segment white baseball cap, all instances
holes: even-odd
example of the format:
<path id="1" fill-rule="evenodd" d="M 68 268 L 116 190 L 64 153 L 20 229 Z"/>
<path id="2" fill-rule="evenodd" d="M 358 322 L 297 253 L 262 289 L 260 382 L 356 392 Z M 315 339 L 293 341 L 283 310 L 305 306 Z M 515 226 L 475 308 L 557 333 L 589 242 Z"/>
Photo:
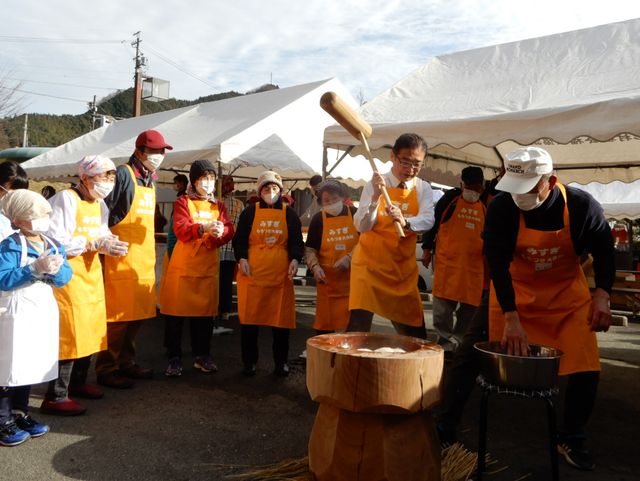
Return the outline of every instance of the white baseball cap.
<path id="1" fill-rule="evenodd" d="M 541 148 L 535 147 L 525 147 L 514 150 L 507 155 L 504 163 L 505 167 L 505 174 L 496 186 L 496 190 L 504 191 L 516 194 L 523 194 L 532 190 L 539 181 L 542 176 L 553 172 L 553 166 L 551 157 L 547 151 Z"/>

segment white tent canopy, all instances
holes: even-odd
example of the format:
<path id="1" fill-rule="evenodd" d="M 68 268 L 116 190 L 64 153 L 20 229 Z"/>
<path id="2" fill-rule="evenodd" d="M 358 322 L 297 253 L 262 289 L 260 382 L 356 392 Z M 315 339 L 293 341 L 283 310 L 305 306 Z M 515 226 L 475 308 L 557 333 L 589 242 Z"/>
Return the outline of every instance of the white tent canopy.
<path id="1" fill-rule="evenodd" d="M 117 163 L 125 163 L 132 153 L 137 135 L 144 130 L 153 129 L 160 131 L 175 150 L 168 151 L 161 169 L 183 168 L 197 158 L 225 162 L 225 172 L 234 171 L 235 175 L 255 178 L 260 171 L 267 169 L 277 170 L 283 177 L 306 179 L 322 170 L 322 140 L 324 128 L 334 122 L 319 106 L 319 98 L 327 90 L 339 91 L 352 106 L 355 102 L 346 89 L 336 78 L 322 81 L 212 102 L 119 121 L 88 133 L 22 164 L 32 179 L 68 178 L 76 174 L 78 161 L 85 155 L 101 154 L 110 157 Z"/>
<path id="2" fill-rule="evenodd" d="M 629 219 L 636 219 L 640 218 L 640 180 L 629 183 L 623 183 L 619 181 L 615 181 L 608 184 L 602 184 L 597 182 L 593 182 L 585 185 L 574 183 L 568 184 L 589 193 L 602 205 L 606 217 L 618 220 Z"/>
<path id="3" fill-rule="evenodd" d="M 430 146 L 432 168 L 456 174 L 467 164 L 479 165 L 489 170 L 498 170 L 504 155 L 518 145 L 540 145 L 551 153 L 561 180 L 582 182 L 622 180 L 627 182 L 640 178 L 640 34 L 640 18 L 623 22 L 436 57 L 360 108 L 360 115 L 373 126 L 373 134 L 369 142 L 378 158 L 387 159 L 388 153 L 384 151 L 404 132 L 415 132 L 423 136 Z M 345 150 L 359 143 L 340 126 L 331 126 L 325 132 L 325 146 Z M 356 154 L 362 151 L 357 147 L 351 152 Z"/>

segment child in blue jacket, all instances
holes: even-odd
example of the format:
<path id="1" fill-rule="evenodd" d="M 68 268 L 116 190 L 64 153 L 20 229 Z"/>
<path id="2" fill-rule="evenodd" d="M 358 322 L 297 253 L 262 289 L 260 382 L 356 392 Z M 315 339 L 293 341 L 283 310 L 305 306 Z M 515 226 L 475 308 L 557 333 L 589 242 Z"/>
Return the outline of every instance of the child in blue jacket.
<path id="1" fill-rule="evenodd" d="M 18 445 L 32 437 L 38 437 L 48 432 L 49 426 L 37 422 L 29 415 L 28 404 L 31 385 L 56 379 L 58 370 L 59 322 L 57 304 L 53 295 L 52 287 L 60 287 L 69 282 L 73 273 L 62 247 L 41 233 L 48 230 L 51 207 L 44 197 L 32 191 L 22 189 L 8 192 L 1 200 L 0 209 L 18 231 L 0 242 L 0 445 L 11 446 Z"/>

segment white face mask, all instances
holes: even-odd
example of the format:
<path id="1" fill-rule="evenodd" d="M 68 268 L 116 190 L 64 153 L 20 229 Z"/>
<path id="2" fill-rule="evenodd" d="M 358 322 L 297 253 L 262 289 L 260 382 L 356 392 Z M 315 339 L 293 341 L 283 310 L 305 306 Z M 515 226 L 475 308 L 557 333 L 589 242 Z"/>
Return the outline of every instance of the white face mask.
<path id="1" fill-rule="evenodd" d="M 279 192 L 276 192 L 270 191 L 261 195 L 261 197 L 264 201 L 266 203 L 269 205 L 274 205 L 278 200 L 280 196 Z"/>
<path id="2" fill-rule="evenodd" d="M 90 192 L 95 198 L 102 199 L 106 198 L 113 190 L 115 184 L 112 182 L 96 182 L 90 190 Z"/>
<path id="3" fill-rule="evenodd" d="M 338 215 L 342 212 L 343 208 L 343 204 L 342 200 L 340 200 L 326 206 L 323 206 L 323 210 L 328 214 L 333 216 L 337 216 Z"/>
<path id="4" fill-rule="evenodd" d="M 468 189 L 463 189 L 462 196 L 462 197 L 466 202 L 473 203 L 478 202 L 480 198 L 481 194 L 475 191 Z"/>
<path id="5" fill-rule="evenodd" d="M 533 210 L 540 206 L 544 202 L 538 198 L 538 193 L 512 194 L 511 195 L 514 202 L 518 208 L 524 211 L 528 211 Z"/>
<path id="6" fill-rule="evenodd" d="M 197 182 L 196 186 L 196 190 L 202 195 L 210 195 L 215 189 L 215 181 L 204 180 L 202 181 Z"/>
<path id="7" fill-rule="evenodd" d="M 162 163 L 164 158 L 164 154 L 147 154 L 146 160 L 142 162 L 143 164 L 149 171 L 154 172 Z"/>
<path id="8" fill-rule="evenodd" d="M 44 218 L 35 219 L 31 220 L 31 231 L 35 233 L 43 233 L 48 231 L 50 226 L 50 221 L 49 217 L 42 217 Z"/>

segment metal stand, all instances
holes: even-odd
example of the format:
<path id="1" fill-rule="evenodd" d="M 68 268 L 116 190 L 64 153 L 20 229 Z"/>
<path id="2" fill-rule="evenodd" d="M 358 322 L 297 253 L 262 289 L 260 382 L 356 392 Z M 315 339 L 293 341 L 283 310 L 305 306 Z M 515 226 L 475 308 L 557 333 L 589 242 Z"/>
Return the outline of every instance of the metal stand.
<path id="1" fill-rule="evenodd" d="M 535 398 L 544 400 L 547 407 L 547 416 L 549 440 L 549 451 L 552 475 L 552 481 L 559 481 L 557 442 L 556 413 L 553 398 L 558 392 L 557 388 L 546 390 L 520 390 L 494 385 L 486 381 L 482 376 L 478 376 L 477 382 L 483 390 L 482 394 L 480 410 L 480 415 L 478 449 L 478 458 L 476 478 L 477 481 L 482 481 L 482 475 L 486 468 L 485 460 L 486 456 L 487 433 L 488 403 L 489 397 L 492 392 L 499 394 L 517 397 Z"/>

